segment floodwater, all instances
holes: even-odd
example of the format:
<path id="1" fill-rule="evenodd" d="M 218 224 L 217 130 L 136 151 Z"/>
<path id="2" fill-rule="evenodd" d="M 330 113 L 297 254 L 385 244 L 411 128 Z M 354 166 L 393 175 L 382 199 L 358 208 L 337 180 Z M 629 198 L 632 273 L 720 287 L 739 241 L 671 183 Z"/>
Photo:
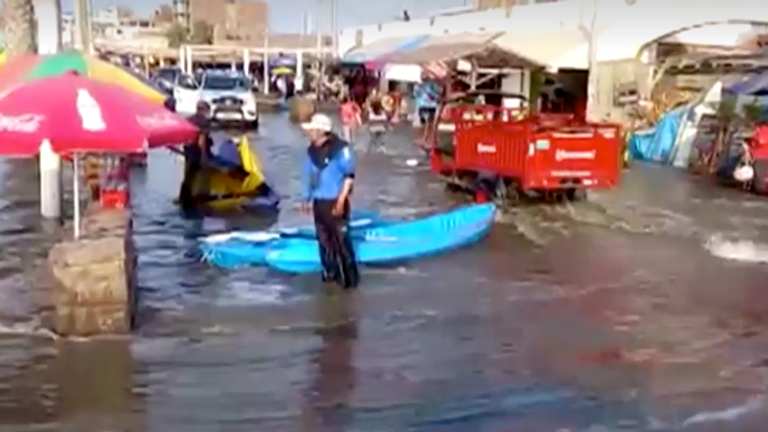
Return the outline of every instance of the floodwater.
<path id="1" fill-rule="evenodd" d="M 768 228 L 768 201 L 689 179 L 683 174 L 657 167 L 632 167 L 621 190 L 591 195 L 590 201 L 571 205 L 525 207 L 503 215 L 489 238 L 477 247 L 405 266 L 364 271 L 362 287 L 355 293 L 324 293 L 315 277 L 291 277 L 256 268 L 224 272 L 199 261 L 196 250 L 198 236 L 232 228 L 270 226 L 275 220 L 253 218 L 184 220 L 171 203 L 182 175 L 179 160 L 165 151 L 152 152 L 147 169 L 134 177 L 134 203 L 141 290 L 141 327 L 134 336 L 65 341 L 45 330 L 49 286 L 40 271 L 48 247 L 60 233 L 37 218 L 35 171 L 30 163 L 4 161 L 0 173 L 0 430 L 17 431 L 413 431 L 560 431 L 756 431 L 768 420 L 766 393 L 768 357 Z M 458 202 L 422 167 L 408 167 L 405 160 L 418 155 L 404 132 L 389 138 L 389 153 L 360 154 L 356 205 L 403 217 L 438 211 Z M 298 162 L 305 145 L 301 133 L 280 114 L 264 116 L 262 130 L 253 139 L 274 185 L 287 196 L 296 195 Z M 302 222 L 288 198 L 277 223 Z"/>

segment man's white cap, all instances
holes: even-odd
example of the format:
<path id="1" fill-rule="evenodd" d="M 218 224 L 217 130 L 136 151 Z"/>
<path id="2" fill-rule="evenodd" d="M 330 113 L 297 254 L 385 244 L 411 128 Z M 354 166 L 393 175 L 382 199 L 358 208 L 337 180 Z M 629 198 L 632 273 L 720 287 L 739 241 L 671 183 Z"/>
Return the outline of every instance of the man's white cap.
<path id="1" fill-rule="evenodd" d="M 331 132 L 333 128 L 333 123 L 331 119 L 326 115 L 321 113 L 317 113 L 312 116 L 309 122 L 302 123 L 301 125 L 302 129 L 307 130 L 315 130 L 325 132 Z"/>

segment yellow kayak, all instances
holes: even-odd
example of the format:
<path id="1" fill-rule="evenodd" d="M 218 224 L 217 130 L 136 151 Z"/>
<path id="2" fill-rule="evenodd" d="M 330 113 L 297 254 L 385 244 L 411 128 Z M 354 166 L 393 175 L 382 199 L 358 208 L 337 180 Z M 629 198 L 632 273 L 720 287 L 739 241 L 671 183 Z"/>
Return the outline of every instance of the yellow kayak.
<path id="1" fill-rule="evenodd" d="M 270 207 L 276 207 L 279 202 L 279 198 L 265 182 L 262 166 L 256 154 L 252 151 L 248 138 L 244 135 L 236 145 L 240 161 L 240 169 L 228 170 L 214 166 L 207 166 L 202 168 L 202 172 L 198 173 L 192 181 L 192 196 L 205 196 L 210 198 L 199 204 L 209 209 L 216 211 Z"/>

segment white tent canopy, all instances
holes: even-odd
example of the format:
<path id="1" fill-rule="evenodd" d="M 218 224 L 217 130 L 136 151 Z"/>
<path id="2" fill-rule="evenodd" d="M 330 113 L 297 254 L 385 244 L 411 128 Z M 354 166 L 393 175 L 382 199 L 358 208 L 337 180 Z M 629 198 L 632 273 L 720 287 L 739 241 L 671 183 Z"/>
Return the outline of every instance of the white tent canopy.
<path id="1" fill-rule="evenodd" d="M 744 33 L 751 33 L 754 24 L 768 24 L 768 7 L 760 8 L 751 0 L 730 0 L 724 3 L 692 3 L 679 0 L 638 0 L 633 6 L 619 0 L 598 0 L 595 28 L 596 57 L 599 62 L 636 58 L 646 48 L 654 42 L 665 40 L 691 44 L 733 46 L 744 40 Z M 426 36 L 422 41 L 394 54 L 393 62 L 404 62 L 395 59 L 407 59 L 409 64 L 419 59 L 424 62 L 478 53 L 482 50 L 504 52 L 509 60 L 514 57 L 519 64 L 510 66 L 538 65 L 553 69 L 567 68 L 588 69 L 589 36 L 587 29 L 593 16 L 595 2 L 586 0 L 574 1 L 513 8 L 510 18 L 505 18 L 504 32 L 481 31 Z M 345 58 L 361 50 L 373 51 L 385 55 L 388 48 L 391 53 L 414 36 L 405 36 L 398 38 L 386 38 L 350 52 Z M 500 27 L 489 23 L 488 28 Z"/>
<path id="2" fill-rule="evenodd" d="M 421 35 L 415 36 L 412 35 L 408 36 L 396 36 L 380 39 L 365 45 L 351 49 L 342 57 L 342 61 L 353 63 L 365 63 L 374 61 L 393 52 L 395 52 L 402 47 L 406 47 L 409 45 L 416 45 L 426 38 L 426 35 Z"/>

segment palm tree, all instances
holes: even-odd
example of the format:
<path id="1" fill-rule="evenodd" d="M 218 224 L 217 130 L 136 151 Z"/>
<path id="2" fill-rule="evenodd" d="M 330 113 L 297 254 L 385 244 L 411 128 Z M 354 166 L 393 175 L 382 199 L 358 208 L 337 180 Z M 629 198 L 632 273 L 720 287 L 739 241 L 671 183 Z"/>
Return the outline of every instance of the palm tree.
<path id="1" fill-rule="evenodd" d="M 5 38 L 7 58 L 28 54 L 36 53 L 36 37 L 35 14 L 33 0 L 5 0 L 3 29 Z M 2 163 L 5 171 L 5 182 L 4 186 L 6 197 L 8 192 L 9 179 L 18 179 L 22 174 L 30 172 L 30 165 L 26 161 L 19 163 L 5 159 Z M 23 182 L 29 185 L 35 183 Z"/>
<path id="2" fill-rule="evenodd" d="M 35 23 L 35 12 L 32 0 L 5 0 L 4 27 L 7 56 L 11 57 L 26 54 L 31 54 L 36 52 Z"/>

